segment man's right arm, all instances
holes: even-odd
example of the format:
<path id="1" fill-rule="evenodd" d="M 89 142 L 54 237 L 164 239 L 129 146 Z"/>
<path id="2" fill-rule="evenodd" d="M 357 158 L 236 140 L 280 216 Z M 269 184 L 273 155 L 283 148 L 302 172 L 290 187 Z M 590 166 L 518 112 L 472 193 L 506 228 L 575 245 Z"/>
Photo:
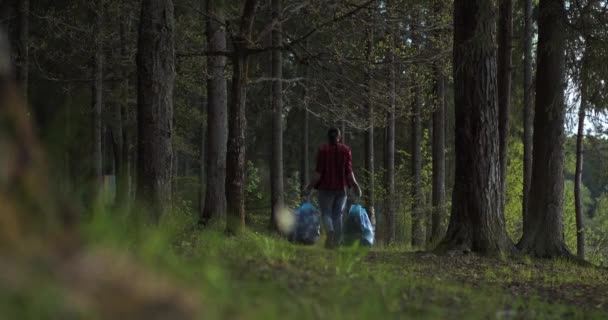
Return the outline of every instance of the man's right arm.
<path id="1" fill-rule="evenodd" d="M 357 181 L 356 180 L 354 173 L 352 169 L 352 153 L 350 149 L 348 149 L 347 154 L 346 170 L 347 174 L 347 179 L 349 186 L 353 188 L 359 198 L 361 197 L 362 193 L 361 189 Z"/>
<path id="2" fill-rule="evenodd" d="M 357 197 L 359 197 L 359 199 L 362 195 L 362 191 L 354 175 L 354 172 L 351 171 L 347 178 L 350 186 L 353 188 L 356 193 Z"/>

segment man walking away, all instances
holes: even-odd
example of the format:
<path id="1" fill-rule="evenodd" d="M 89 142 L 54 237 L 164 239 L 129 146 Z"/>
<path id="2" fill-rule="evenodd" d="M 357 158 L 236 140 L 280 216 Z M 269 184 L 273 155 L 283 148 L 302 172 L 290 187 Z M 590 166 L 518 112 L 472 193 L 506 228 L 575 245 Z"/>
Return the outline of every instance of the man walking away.
<path id="1" fill-rule="evenodd" d="M 335 248 L 340 244 L 342 233 L 342 216 L 347 200 L 347 188 L 353 188 L 357 196 L 361 197 L 361 189 L 355 178 L 352 168 L 352 156 L 351 149 L 340 141 L 342 141 L 340 130 L 336 128 L 331 128 L 328 132 L 328 144 L 320 145 L 317 155 L 317 160 L 316 169 L 312 181 L 305 189 L 305 194 L 309 197 L 313 188 L 318 190 L 318 196 L 322 217 L 323 224 L 327 235 L 327 239 L 325 244 L 326 248 Z"/>

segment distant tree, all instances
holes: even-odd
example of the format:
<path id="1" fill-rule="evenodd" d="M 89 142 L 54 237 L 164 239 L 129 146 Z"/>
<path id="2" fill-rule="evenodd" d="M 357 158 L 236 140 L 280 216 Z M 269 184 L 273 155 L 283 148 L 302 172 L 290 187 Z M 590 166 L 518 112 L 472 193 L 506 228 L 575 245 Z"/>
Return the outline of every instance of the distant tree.
<path id="1" fill-rule="evenodd" d="M 174 33 L 174 8 L 172 0 L 142 0 L 137 57 L 137 70 L 138 78 L 137 91 L 138 95 L 137 122 L 138 126 L 137 197 L 139 201 L 150 213 L 153 219 L 158 220 L 162 214 L 168 211 L 171 206 L 171 195 L 172 142 L 173 94 L 175 74 Z"/>
<path id="2" fill-rule="evenodd" d="M 523 190 L 522 213 L 522 219 L 525 225 L 528 215 L 528 205 L 530 185 L 532 174 L 533 118 L 533 105 L 534 89 L 532 85 L 532 47 L 533 29 L 532 6 L 532 0 L 524 0 L 524 32 L 523 43 L 524 59 L 523 66 L 524 70 L 523 89 L 523 144 L 524 148 L 523 161 Z"/>
<path id="3" fill-rule="evenodd" d="M 310 72 L 310 63 L 306 62 L 304 66 L 304 76 L 306 80 L 305 84 L 302 89 L 302 97 L 303 103 L 301 104 L 302 112 L 302 121 L 300 159 L 300 185 L 302 191 L 309 184 L 310 178 L 310 144 L 309 140 L 310 136 L 310 113 L 308 109 L 310 104 L 310 89 L 309 89 L 311 73 Z M 309 46 L 309 40 L 306 40 L 305 49 L 308 50 Z"/>
<path id="4" fill-rule="evenodd" d="M 365 196 L 366 208 L 372 220 L 375 219 L 375 170 L 374 147 L 374 135 L 375 117 L 374 102 L 372 98 L 372 66 L 374 39 L 373 27 L 369 27 L 366 33 L 366 40 L 365 61 L 366 65 L 364 69 L 364 84 L 367 95 L 365 105 L 367 114 L 367 128 L 364 137 L 365 141 L 364 145 L 365 169 L 365 174 L 367 186 L 367 190 L 365 190 Z M 374 10 L 369 10 L 370 19 L 373 19 Z M 343 135 L 345 135 L 345 129 L 342 129 Z M 343 128 L 345 123 L 343 120 Z"/>
<path id="5" fill-rule="evenodd" d="M 280 211 L 284 206 L 284 184 L 283 161 L 283 85 L 282 81 L 283 73 L 282 62 L 283 64 L 281 45 L 282 47 L 282 25 L 281 21 L 282 17 L 282 0 L 272 0 L 272 17 L 273 21 L 272 42 L 272 77 L 272 129 L 271 176 L 271 227 L 277 229 L 277 217 Z"/>
<path id="6" fill-rule="evenodd" d="M 103 5 L 96 3 L 92 12 L 96 32 L 93 39 L 94 43 L 94 55 L 92 61 L 93 65 L 92 98 L 92 131 L 93 143 L 91 144 L 92 150 L 92 175 L 95 192 L 99 191 L 102 183 L 102 169 L 103 149 L 102 151 L 103 127 L 102 115 L 103 109 L 103 88 L 104 66 L 104 57 L 102 40 L 103 20 Z"/>
<path id="7" fill-rule="evenodd" d="M 413 79 L 413 97 L 411 113 L 411 140 L 410 144 L 411 148 L 411 167 L 412 189 L 411 193 L 412 199 L 412 217 L 411 221 L 412 229 L 412 246 L 417 247 L 423 245 L 425 241 L 423 209 L 423 198 L 421 177 L 422 171 L 422 158 L 421 151 L 422 129 L 421 117 L 422 109 L 422 90 L 420 82 L 416 79 Z M 415 73 L 413 77 L 418 77 Z"/>
<path id="8" fill-rule="evenodd" d="M 17 68 L 16 72 L 17 80 L 21 87 L 23 94 L 25 103 L 27 104 L 28 93 L 29 71 L 29 27 L 30 23 L 29 19 L 30 13 L 30 0 L 19 0 L 19 6 L 18 11 L 19 23 L 18 27 L 17 62 L 16 61 Z"/>
<path id="9" fill-rule="evenodd" d="M 227 222 L 226 231 L 231 234 L 239 234 L 245 226 L 245 196 L 244 192 L 245 178 L 245 116 L 246 96 L 248 77 L 249 55 L 250 43 L 253 31 L 254 19 L 257 9 L 258 0 L 247 0 L 244 5 L 237 33 L 232 36 L 232 42 L 234 50 L 232 54 L 232 80 L 231 97 L 229 105 L 227 158 L 226 189 L 227 207 Z"/>
<path id="10" fill-rule="evenodd" d="M 440 240 L 445 227 L 442 225 L 446 212 L 446 198 L 445 194 L 446 184 L 446 156 L 445 152 L 446 142 L 446 138 L 445 134 L 446 128 L 446 103 L 448 80 L 441 61 L 437 61 L 433 64 L 434 92 L 435 103 L 432 116 L 432 205 L 430 238 L 431 242 L 435 243 Z M 433 1 L 433 12 L 435 19 L 439 25 L 439 29 L 433 33 L 434 50 L 441 51 L 446 41 L 446 33 L 442 25 L 442 18 L 445 14 L 446 9 L 441 1 Z"/>
<path id="11" fill-rule="evenodd" d="M 395 130 L 397 95 L 397 85 L 398 71 L 401 67 L 398 63 L 399 31 L 397 20 L 393 18 L 396 7 L 395 1 L 388 2 L 388 12 L 390 24 L 390 36 L 391 42 L 389 74 L 388 84 L 389 92 L 389 104 L 387 112 L 387 121 L 384 162 L 385 170 L 385 186 L 386 192 L 384 208 L 384 225 L 383 236 L 385 244 L 391 244 L 395 239 L 395 179 Z"/>
<path id="12" fill-rule="evenodd" d="M 506 185 L 506 175 L 508 155 L 509 126 L 509 118 L 511 106 L 512 42 L 513 26 L 512 22 L 513 16 L 513 5 L 512 0 L 498 0 L 498 50 L 497 61 L 498 83 L 499 126 L 500 164 L 501 192 L 501 198 L 500 205 L 503 216 L 504 214 L 505 193 Z"/>
<path id="13" fill-rule="evenodd" d="M 534 122 L 534 133 L 532 178 L 528 203 L 528 215 L 523 226 L 523 236 L 518 245 L 524 253 L 539 257 L 548 257 L 569 256 L 570 253 L 564 242 L 562 212 L 563 208 L 564 170 L 564 157 L 563 153 L 565 108 L 564 101 L 565 75 L 564 71 L 565 55 L 565 36 L 563 30 L 565 26 L 565 13 L 564 0 L 541 0 L 539 7 L 539 20 L 538 24 L 539 32 L 537 55 L 536 106 Z"/>
<path id="14" fill-rule="evenodd" d="M 227 88 L 224 73 L 226 66 L 226 57 L 219 55 L 207 56 L 208 77 L 207 82 L 207 112 L 206 175 L 206 189 L 205 202 L 200 216 L 201 222 L 205 223 L 212 219 L 225 216 L 226 200 L 225 188 L 226 184 L 226 160 L 228 128 L 227 99 Z M 206 5 L 207 14 L 206 25 L 206 32 L 207 44 L 210 51 L 226 51 L 225 4 L 223 0 L 207 0 Z"/>
<path id="15" fill-rule="evenodd" d="M 433 206 L 432 217 L 431 242 L 439 240 L 442 230 L 442 221 L 445 214 L 445 156 L 445 122 L 446 86 L 447 79 L 440 67 L 436 67 L 435 74 L 435 91 L 436 105 L 432 117 L 432 127 L 433 131 L 432 140 L 432 208 Z"/>
<path id="16" fill-rule="evenodd" d="M 454 39 L 453 62 L 456 126 L 455 137 L 455 153 L 456 169 L 450 221 L 446 235 L 437 249 L 444 250 L 469 250 L 486 254 L 510 253 L 514 248 L 506 234 L 505 225 L 498 204 L 500 200 L 500 172 L 498 138 L 498 116 L 496 66 L 496 50 L 494 39 L 496 31 L 495 8 L 493 2 L 482 0 L 456 0 L 454 4 Z"/>
<path id="17" fill-rule="evenodd" d="M 586 110 L 586 97 L 584 93 L 585 88 L 582 88 L 581 93 L 578 117 L 577 142 L 576 143 L 576 163 L 574 184 L 575 204 L 576 227 L 577 233 L 577 256 L 581 259 L 585 259 L 585 246 L 583 208 L 581 189 L 582 185 L 583 160 L 584 138 L 584 130 Z"/>

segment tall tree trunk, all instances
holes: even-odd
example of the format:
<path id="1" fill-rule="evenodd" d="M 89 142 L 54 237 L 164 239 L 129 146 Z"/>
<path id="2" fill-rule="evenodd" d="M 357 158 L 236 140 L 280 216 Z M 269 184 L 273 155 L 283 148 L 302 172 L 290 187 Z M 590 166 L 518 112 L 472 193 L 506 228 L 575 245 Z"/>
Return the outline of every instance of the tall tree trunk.
<path id="1" fill-rule="evenodd" d="M 102 169 L 103 155 L 102 151 L 103 127 L 102 121 L 103 97 L 103 49 L 101 41 L 102 23 L 102 5 L 96 5 L 94 14 L 95 18 L 95 28 L 97 32 L 94 39 L 95 52 L 93 59 L 93 72 L 92 95 L 92 137 L 93 141 L 92 145 L 92 170 L 93 190 L 95 194 L 101 190 L 103 174 Z"/>
<path id="2" fill-rule="evenodd" d="M 371 66 L 373 55 L 372 47 L 373 45 L 373 32 L 370 30 L 367 35 L 366 58 L 367 64 L 364 76 L 367 94 L 366 93 L 367 101 L 366 101 L 368 116 L 368 128 L 365 133 L 365 168 L 367 187 L 365 199 L 366 207 L 371 219 L 375 219 L 375 191 L 375 176 L 374 153 L 374 117 L 375 115 L 374 106 L 371 95 L 372 87 L 372 81 Z"/>
<path id="3" fill-rule="evenodd" d="M 118 204 L 123 205 L 129 202 L 130 196 L 130 151 L 130 145 L 131 141 L 129 132 L 131 127 L 129 122 L 129 88 L 128 71 L 124 71 L 122 74 L 123 79 L 120 82 L 120 88 L 118 89 L 120 93 L 120 97 L 118 105 L 119 110 L 116 110 L 116 129 L 117 133 L 114 138 L 120 140 L 115 140 L 115 152 L 121 153 L 120 157 L 116 157 L 117 167 L 116 200 Z M 120 28 L 120 40 L 121 44 L 120 53 L 122 59 L 128 57 L 126 35 L 125 37 L 126 28 L 125 23 L 121 23 Z"/>
<path id="4" fill-rule="evenodd" d="M 202 223 L 206 223 L 214 219 L 224 217 L 226 209 L 226 160 L 228 132 L 227 87 L 224 71 L 226 64 L 226 58 L 222 56 L 208 56 L 207 61 L 207 66 L 209 77 L 207 81 L 207 141 L 206 170 L 206 189 L 205 202 L 200 218 Z M 207 13 L 210 18 L 206 23 L 208 47 L 210 51 L 226 51 L 226 41 L 224 0 L 207 0 Z"/>
<path id="5" fill-rule="evenodd" d="M 114 159 L 115 176 L 116 186 L 115 204 L 124 204 L 125 194 L 122 192 L 125 192 L 125 169 L 123 155 L 123 145 L 124 141 L 123 134 L 122 106 L 122 103 L 114 103 L 112 113 L 112 123 L 110 128 L 112 140 L 112 148 Z"/>
<path id="6" fill-rule="evenodd" d="M 272 50 L 272 76 L 273 80 L 272 87 L 272 137 L 271 180 L 271 227 L 278 231 L 277 217 L 284 205 L 283 146 L 283 126 L 282 121 L 283 115 L 283 104 L 282 93 L 283 89 L 282 82 L 282 53 L 279 48 L 282 44 L 281 10 L 282 10 L 281 0 L 272 0 L 272 14 L 274 26 L 272 33 L 272 46 L 276 48 Z"/>
<path id="7" fill-rule="evenodd" d="M 524 94 L 523 109 L 523 125 L 524 129 L 523 138 L 523 166 L 523 186 L 522 217 L 523 225 L 527 224 L 528 210 L 528 204 L 530 185 L 532 174 L 533 119 L 533 98 L 532 75 L 532 39 L 533 35 L 532 6 L 532 0 L 525 0 L 524 16 L 524 42 L 523 46 L 524 52 L 524 71 L 523 90 Z"/>
<path id="8" fill-rule="evenodd" d="M 486 254 L 497 254 L 515 249 L 506 234 L 504 222 L 498 204 L 500 200 L 500 178 L 498 136 L 498 117 L 496 63 L 496 48 L 493 42 L 496 29 L 495 10 L 493 2 L 484 0 L 456 0 L 454 4 L 454 38 L 453 63 L 456 123 L 455 140 L 456 167 L 452 209 L 449 226 L 445 237 L 438 247 L 441 250 L 469 250 Z"/>
<path id="9" fill-rule="evenodd" d="M 257 7 L 257 0 L 247 0 L 244 6 L 243 14 L 240 21 L 239 33 L 233 38 L 234 51 L 233 56 L 233 67 L 231 100 L 229 106 L 227 163 L 226 182 L 227 216 L 226 232 L 230 234 L 239 234 L 245 227 L 244 187 L 245 181 L 245 132 L 246 126 L 245 115 L 248 65 L 248 47 L 252 32 L 254 19 Z"/>
<path id="10" fill-rule="evenodd" d="M 398 28 L 397 23 L 391 23 L 391 39 L 392 37 L 391 47 L 389 73 L 389 108 L 387 112 L 387 122 L 385 145 L 385 153 L 384 157 L 385 167 L 385 184 L 386 194 L 384 206 L 384 241 L 386 245 L 390 245 L 395 239 L 396 228 L 395 227 L 395 135 L 395 117 L 397 90 L 397 75 L 401 65 L 398 64 L 396 51 L 398 46 Z M 389 10 L 393 9 L 392 6 Z"/>
<path id="11" fill-rule="evenodd" d="M 30 2 L 29 0 L 19 0 L 19 33 L 18 37 L 19 37 L 17 48 L 18 52 L 17 59 L 17 71 L 16 69 L 17 80 L 22 90 L 24 98 L 24 101 L 27 105 L 28 91 L 29 59 L 29 24 Z"/>
<path id="12" fill-rule="evenodd" d="M 584 129 L 586 108 L 585 107 L 586 102 L 585 99 L 585 94 L 582 90 L 579 113 L 576 152 L 576 163 L 574 187 L 575 199 L 576 228 L 577 230 L 577 257 L 584 260 L 585 256 L 584 222 L 582 198 L 581 191 L 582 181 L 584 146 Z"/>
<path id="13" fill-rule="evenodd" d="M 570 254 L 564 242 L 562 217 L 564 177 L 563 172 L 563 164 L 564 120 L 565 116 L 564 99 L 564 79 L 565 47 L 564 24 L 565 18 L 564 0 L 541 0 L 539 10 L 539 32 L 537 62 L 536 110 L 534 121 L 534 137 L 532 178 L 529 197 L 528 210 L 528 217 L 523 227 L 523 236 L 519 244 L 524 253 L 539 257 L 569 256 Z"/>
<path id="14" fill-rule="evenodd" d="M 173 94 L 175 75 L 174 29 L 174 6 L 172 0 L 142 0 L 137 57 L 138 85 L 138 158 L 137 162 L 138 178 L 137 196 L 139 203 L 151 213 L 153 219 L 157 221 L 163 213 L 167 212 L 171 206 L 171 171 L 173 158 L 172 145 Z"/>
<path id="15" fill-rule="evenodd" d="M 207 155 L 206 147 L 207 143 L 206 138 L 207 134 L 206 133 L 207 128 L 205 123 L 209 121 L 206 118 L 205 122 L 201 122 L 200 129 L 200 140 L 199 145 L 200 149 L 199 156 L 199 195 L 198 199 L 199 219 L 199 223 L 203 221 L 200 220 L 200 216 L 204 209 L 205 201 L 206 179 L 206 170 L 205 172 Z M 206 111 L 206 104 L 201 102 L 201 114 L 205 115 Z M 187 173 L 186 176 L 190 176 Z"/>
<path id="16" fill-rule="evenodd" d="M 446 77 L 440 66 L 436 66 L 436 81 L 435 85 L 436 105 L 432 117 L 432 126 L 433 130 L 432 139 L 432 218 L 431 242 L 439 241 L 443 231 L 442 222 L 445 212 L 445 107 Z"/>
<path id="17" fill-rule="evenodd" d="M 303 121 L 302 123 L 303 127 L 301 131 L 301 169 L 300 178 L 301 190 L 304 190 L 308 184 L 310 180 L 310 176 L 309 139 L 309 123 L 310 115 L 308 110 L 309 106 L 310 97 L 309 96 L 308 86 L 310 83 L 310 65 L 307 63 L 305 67 L 305 76 L 306 82 L 303 88 L 303 102 L 302 107 Z M 308 39 L 306 42 L 306 47 L 308 50 Z"/>
<path id="18" fill-rule="evenodd" d="M 513 5 L 511 0 L 499 0 L 498 39 L 498 55 L 497 59 L 498 79 L 498 94 L 499 116 L 499 150 L 500 158 L 501 198 L 500 205 L 501 213 L 504 217 L 504 210 L 506 186 L 506 175 L 508 160 L 509 117 L 511 101 L 511 86 L 512 50 L 512 35 L 513 31 L 512 18 Z"/>
<path id="19" fill-rule="evenodd" d="M 425 241 L 424 226 L 424 221 L 422 207 L 422 201 L 421 172 L 422 167 L 421 146 L 422 129 L 421 120 L 421 106 L 422 102 L 420 85 L 415 78 L 413 82 L 414 89 L 414 100 L 412 104 L 411 125 L 411 159 L 412 189 L 411 193 L 412 199 L 412 220 L 411 218 L 412 236 L 411 243 L 415 248 L 423 245 Z"/>
<path id="20" fill-rule="evenodd" d="M 386 190 L 386 196 L 384 202 L 384 240 L 385 244 L 389 245 L 395 241 L 395 151 L 395 111 L 397 104 L 397 70 L 399 70 L 395 54 L 391 52 L 391 65 L 389 68 L 389 88 L 390 100 L 388 110 L 386 114 L 388 122 L 386 129 L 386 139 L 384 147 L 384 165 L 385 171 L 384 186 Z M 393 32 L 393 37 L 397 34 Z M 397 43 L 395 39 L 393 43 Z"/>

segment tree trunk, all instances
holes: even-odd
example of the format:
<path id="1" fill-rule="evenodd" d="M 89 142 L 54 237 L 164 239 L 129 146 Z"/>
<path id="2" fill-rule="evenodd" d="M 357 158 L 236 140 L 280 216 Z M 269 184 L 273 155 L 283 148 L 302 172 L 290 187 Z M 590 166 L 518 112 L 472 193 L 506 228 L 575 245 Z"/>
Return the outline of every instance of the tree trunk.
<path id="1" fill-rule="evenodd" d="M 364 78 L 367 94 L 366 93 L 367 101 L 366 100 L 368 116 L 368 128 L 365 133 L 365 168 L 367 187 L 365 199 L 365 203 L 370 219 L 375 220 L 375 191 L 375 176 L 374 153 L 374 106 L 371 95 L 372 87 L 372 81 L 371 66 L 373 55 L 372 49 L 373 43 L 373 32 L 370 30 L 367 35 L 366 57 L 367 65 L 365 69 Z"/>
<path id="2" fill-rule="evenodd" d="M 200 220 L 200 216 L 204 210 L 205 201 L 206 179 L 206 168 L 207 150 L 206 132 L 207 128 L 203 121 L 200 126 L 200 141 L 199 148 L 200 146 L 199 161 L 199 197 L 198 201 L 199 217 L 199 223 L 203 221 Z M 205 115 L 206 111 L 206 104 L 201 102 L 201 114 Z M 205 122 L 208 122 L 208 118 L 207 118 Z M 190 174 L 186 174 L 187 176 Z"/>
<path id="3" fill-rule="evenodd" d="M 412 237 L 411 242 L 412 246 L 417 247 L 424 245 L 425 240 L 424 227 L 424 222 L 422 208 L 422 197 L 421 174 L 422 165 L 421 150 L 421 138 L 422 134 L 421 117 L 421 88 L 416 79 L 413 81 L 414 91 L 414 100 L 412 104 L 411 125 L 411 161 L 412 189 L 411 193 L 412 199 L 412 217 L 411 221 L 412 233 Z"/>
<path id="4" fill-rule="evenodd" d="M 112 140 L 112 152 L 113 150 L 114 161 L 116 188 L 115 204 L 124 204 L 125 194 L 122 192 L 125 192 L 125 169 L 123 155 L 123 145 L 124 141 L 123 134 L 122 111 L 121 113 L 122 103 L 114 103 L 112 113 L 112 124 L 110 128 Z"/>
<path id="5" fill-rule="evenodd" d="M 101 190 L 103 176 L 102 167 L 103 158 L 102 147 L 103 132 L 102 128 L 103 90 L 103 49 L 101 41 L 102 19 L 102 5 L 97 5 L 94 13 L 95 19 L 95 28 L 97 32 L 94 39 L 95 53 L 93 59 L 93 72 L 92 95 L 92 137 L 93 141 L 92 145 L 92 167 L 93 191 L 95 195 Z"/>
<path id="6" fill-rule="evenodd" d="M 129 132 L 131 127 L 129 122 L 129 88 L 128 71 L 122 73 L 123 79 L 120 83 L 120 97 L 118 105 L 119 110 L 116 110 L 116 129 L 117 133 L 115 147 L 115 152 L 122 154 L 116 158 L 117 165 L 116 200 L 118 204 L 125 205 L 130 199 L 130 148 L 130 136 Z M 120 30 L 120 37 L 121 47 L 120 52 L 123 59 L 127 57 L 127 43 L 125 35 L 126 27 L 124 23 L 121 23 Z"/>
<path id="7" fill-rule="evenodd" d="M 432 218 L 431 242 L 439 241 L 443 231 L 442 222 L 445 212 L 445 92 L 446 78 L 440 66 L 436 66 L 436 82 L 435 86 L 436 94 L 436 105 L 432 117 L 432 126 L 433 130 L 432 139 Z"/>
<path id="8" fill-rule="evenodd" d="M 564 242 L 562 217 L 564 180 L 563 167 L 564 120 L 565 116 L 564 99 L 564 75 L 565 51 L 564 22 L 565 18 L 564 0 L 541 0 L 539 10 L 539 32 L 537 62 L 537 88 L 536 109 L 534 123 L 533 167 L 528 208 L 528 217 L 523 227 L 523 236 L 519 244 L 523 253 L 538 257 L 571 256 Z"/>
<path id="9" fill-rule="evenodd" d="M 582 91 L 579 113 L 576 152 L 576 165 L 574 186 L 575 200 L 576 225 L 577 233 L 577 254 L 578 258 L 584 260 L 585 256 L 584 222 L 582 198 L 581 191 L 582 181 L 584 146 L 584 127 L 586 110 L 585 109 L 585 95 Z"/>
<path id="10" fill-rule="evenodd" d="M 284 205 L 283 146 L 283 104 L 282 93 L 283 89 L 282 82 L 282 53 L 279 48 L 282 44 L 281 11 L 281 0 L 272 0 L 272 15 L 275 26 L 272 32 L 272 46 L 276 48 L 272 50 L 272 76 L 273 80 L 272 87 L 272 135 L 271 180 L 271 227 L 278 231 L 277 217 Z"/>
<path id="11" fill-rule="evenodd" d="M 498 204 L 500 200 L 500 175 L 498 137 L 498 117 L 496 63 L 496 48 L 493 43 L 496 28 L 495 7 L 491 1 L 481 0 L 456 0 L 454 6 L 454 38 L 453 63 L 456 123 L 455 140 L 455 157 L 456 167 L 452 209 L 449 226 L 445 237 L 438 247 L 439 250 L 469 250 L 485 254 L 511 253 L 513 246 L 506 234 L 504 222 Z"/>
<path id="12" fill-rule="evenodd" d="M 233 68 L 231 98 L 229 106 L 227 163 L 226 182 L 227 216 L 226 232 L 230 234 L 239 234 L 245 227 L 244 187 L 245 181 L 245 131 L 246 127 L 245 114 L 248 64 L 248 44 L 252 33 L 254 18 L 257 7 L 257 0 L 246 0 L 240 23 L 239 32 L 233 39 L 234 50 L 233 55 Z"/>
<path id="13" fill-rule="evenodd" d="M 393 22 L 390 25 L 391 47 L 388 85 L 389 89 L 389 106 L 387 112 L 387 126 L 385 132 L 384 156 L 385 176 L 385 185 L 386 193 L 384 205 L 384 215 L 383 238 L 385 244 L 390 245 L 395 239 L 396 228 L 395 227 L 395 136 L 395 123 L 396 119 L 395 115 L 397 98 L 397 76 L 401 68 L 396 51 L 399 45 L 398 39 L 399 35 L 398 24 L 396 20 L 392 19 Z M 388 1 L 387 5 L 389 14 L 393 14 L 396 4 Z"/>
<path id="14" fill-rule="evenodd" d="M 207 81 L 207 132 L 206 179 L 205 202 L 200 218 L 202 223 L 207 223 L 212 220 L 226 216 L 226 161 L 228 130 L 227 97 L 227 86 L 224 72 L 226 65 L 226 58 L 222 56 L 208 56 L 207 61 L 207 66 L 209 77 Z M 207 13 L 210 18 L 206 21 L 208 48 L 212 51 L 226 51 L 226 41 L 224 0 L 207 0 Z"/>
<path id="15" fill-rule="evenodd" d="M 309 96 L 308 86 L 310 83 L 310 67 L 308 62 L 305 67 L 305 77 L 306 81 L 307 81 L 303 87 L 303 102 L 302 107 L 303 121 L 302 123 L 303 127 L 301 133 L 301 169 L 300 178 L 301 190 L 304 190 L 309 183 L 310 179 L 309 137 L 309 123 L 310 115 L 308 110 L 309 106 L 310 97 Z M 306 47 L 308 50 L 308 40 L 306 43 Z"/>
<path id="16" fill-rule="evenodd" d="M 523 166 L 523 186 L 522 217 L 523 225 L 527 224 L 528 210 L 528 204 L 530 185 L 532 174 L 532 154 L 533 132 L 533 98 L 532 75 L 532 40 L 533 36 L 532 5 L 532 0 L 524 0 L 525 4 L 524 31 L 524 42 L 523 46 L 524 52 L 524 71 L 523 90 L 524 94 L 523 109 L 524 124 L 523 143 Z"/>
<path id="17" fill-rule="evenodd" d="M 29 59 L 29 24 L 30 0 L 19 0 L 19 33 L 19 38 L 17 48 L 18 52 L 17 59 L 17 67 L 16 71 L 17 79 L 23 93 L 24 101 L 27 105 L 28 91 Z"/>
<path id="18" fill-rule="evenodd" d="M 137 197 L 140 204 L 146 208 L 154 220 L 158 221 L 161 215 L 169 210 L 171 206 L 171 196 L 172 143 L 173 93 L 175 74 L 174 30 L 174 8 L 172 0 L 143 0 L 141 12 L 137 58 L 138 84 L 138 159 L 137 163 L 138 177 Z"/>
<path id="19" fill-rule="evenodd" d="M 509 117 L 511 101 L 511 87 L 512 51 L 512 35 L 513 31 L 512 20 L 512 15 L 513 7 L 512 0 L 499 0 L 498 39 L 498 56 L 497 60 L 498 78 L 498 94 L 499 116 L 499 140 L 501 191 L 500 190 L 501 198 L 500 205 L 501 213 L 504 217 L 504 210 L 506 186 L 506 175 L 508 160 Z"/>

